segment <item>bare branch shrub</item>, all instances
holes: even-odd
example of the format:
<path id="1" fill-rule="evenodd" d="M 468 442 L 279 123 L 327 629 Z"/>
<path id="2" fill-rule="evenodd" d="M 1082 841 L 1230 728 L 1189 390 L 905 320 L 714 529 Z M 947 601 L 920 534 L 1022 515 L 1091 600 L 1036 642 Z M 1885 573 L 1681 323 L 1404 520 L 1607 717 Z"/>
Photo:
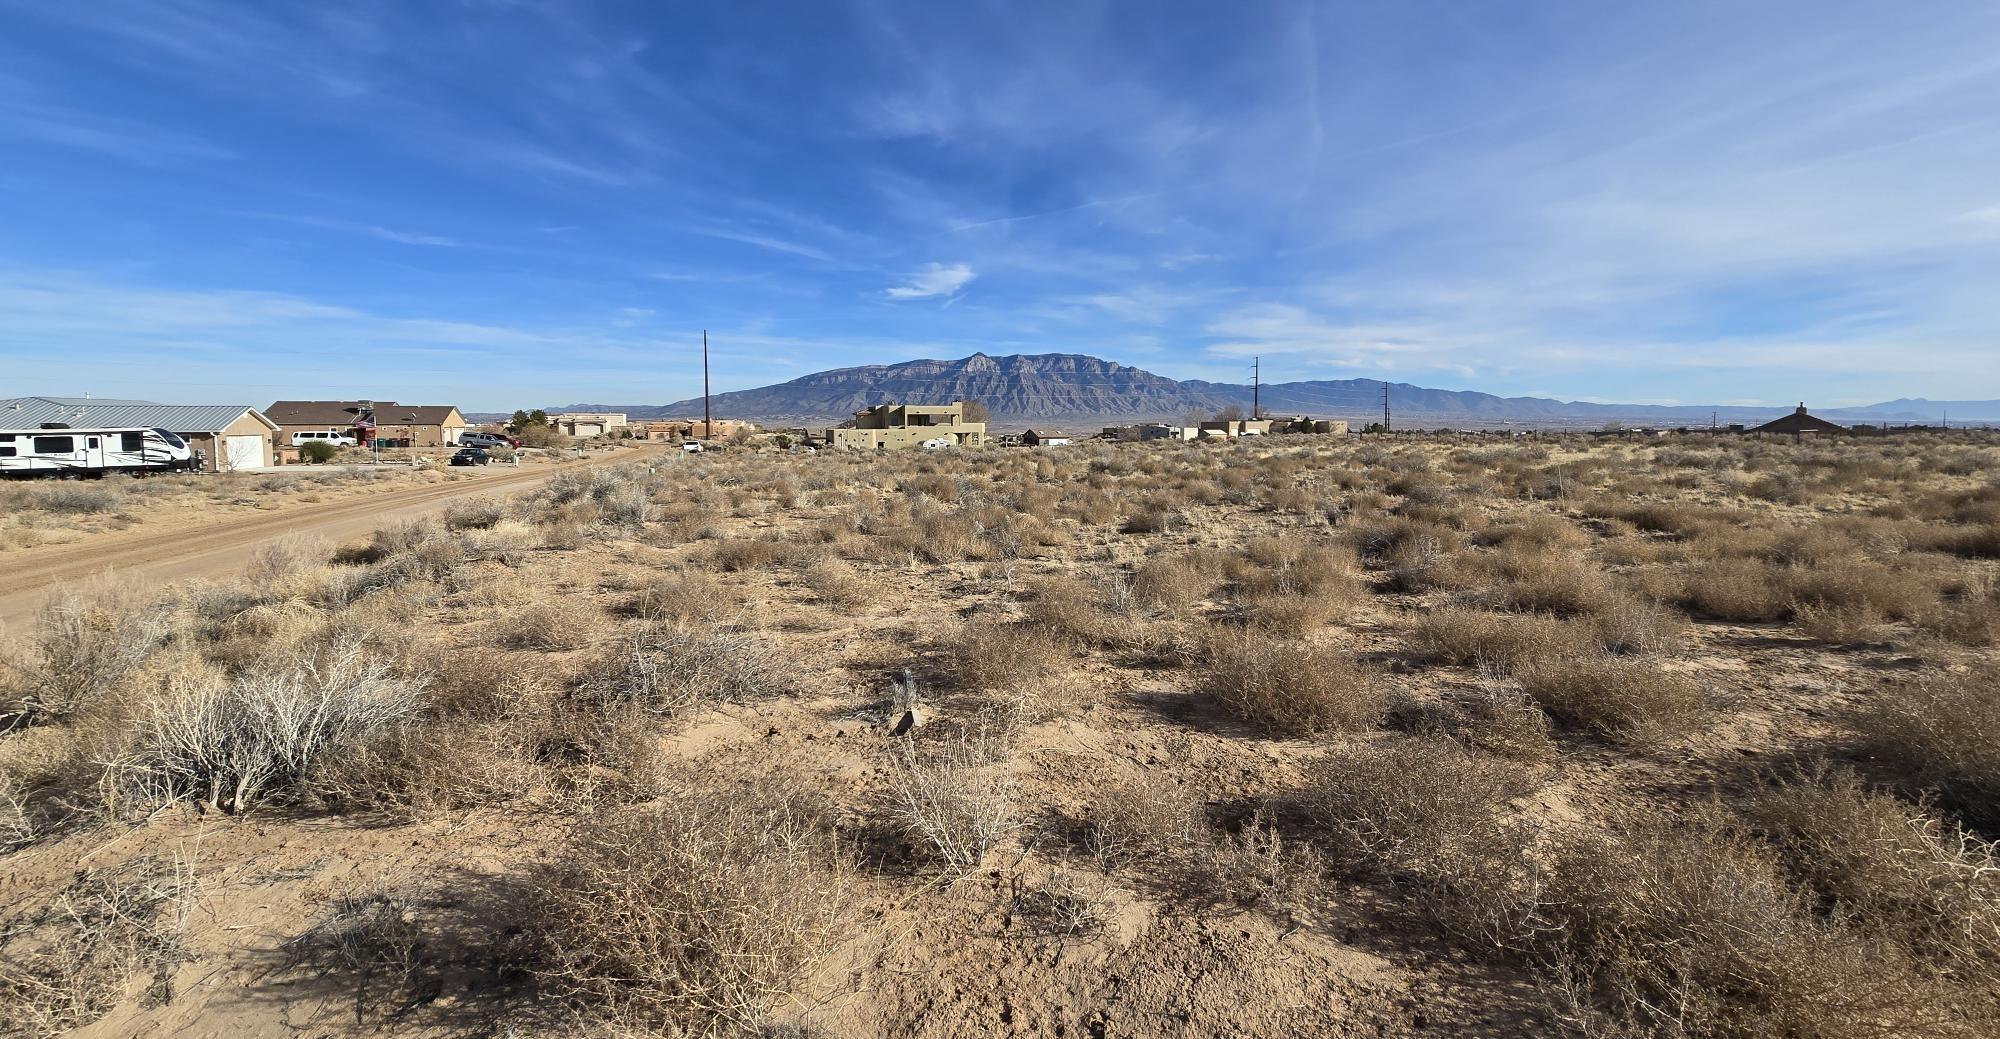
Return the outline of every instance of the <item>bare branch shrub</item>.
<path id="1" fill-rule="evenodd" d="M 889 773 L 889 813 L 912 841 L 923 847 L 947 869 L 960 875 L 982 866 L 988 855 L 1020 826 L 1013 800 L 1016 784 L 1003 773 L 1005 748 L 998 738 L 988 732 L 961 732 L 902 743 L 894 750 Z"/>
<path id="2" fill-rule="evenodd" d="M 158 649 L 174 623 L 170 612 L 146 602 L 130 589 L 105 584 L 82 588 L 58 586 L 41 608 L 32 642 L 33 654 L 20 670 L 11 708 L 0 704 L 0 713 L 19 713 L 30 723 L 71 718 L 113 706 L 128 691 L 142 664 Z"/>
<path id="3" fill-rule="evenodd" d="M 157 804 L 198 797 L 210 808 L 240 813 L 265 796 L 283 796 L 325 755 L 341 753 L 415 717 L 425 703 L 422 682 L 395 675 L 386 661 L 368 655 L 358 643 L 349 642 L 315 655 L 302 655 L 282 668 L 247 673 L 226 681 L 215 675 L 177 675 L 144 706 L 126 751 L 112 764 L 106 780 L 114 798 Z"/>
<path id="4" fill-rule="evenodd" d="M 670 714 L 698 703 L 760 700 L 789 694 L 799 688 L 794 664 L 753 634 L 670 624 L 652 627 L 631 636 L 601 656 L 571 687 L 570 696 L 575 701 L 603 706 L 631 705 L 656 714 Z"/>
<path id="5" fill-rule="evenodd" d="M 172 997 L 171 973 L 188 958 L 183 933 L 195 896 L 195 882 L 190 864 L 140 857 L 107 869 L 86 870 L 51 900 L 28 910 L 0 935 L 0 1033 L 23 1036 L 56 1036 L 95 1021 L 117 1004 L 133 974 L 150 973 L 149 995 L 163 1002 Z"/>
<path id="6" fill-rule="evenodd" d="M 573 999 L 700 1036 L 737 1035 L 760 1024 L 844 935 L 851 885 L 848 855 L 821 814 L 799 804 L 746 798 L 737 792 L 679 792 L 643 809 L 588 814 L 577 821 L 556 865 L 536 878 L 530 930 L 540 949 L 537 970 Z"/>
<path id="7" fill-rule="evenodd" d="M 1989 833 L 2000 826 L 2000 670 L 1989 667 L 1960 673 L 1932 671 L 1878 690 L 1852 720 L 1860 735 L 1860 750 L 1901 771 L 1904 781 L 1917 790 L 1934 789 L 1946 805 Z"/>

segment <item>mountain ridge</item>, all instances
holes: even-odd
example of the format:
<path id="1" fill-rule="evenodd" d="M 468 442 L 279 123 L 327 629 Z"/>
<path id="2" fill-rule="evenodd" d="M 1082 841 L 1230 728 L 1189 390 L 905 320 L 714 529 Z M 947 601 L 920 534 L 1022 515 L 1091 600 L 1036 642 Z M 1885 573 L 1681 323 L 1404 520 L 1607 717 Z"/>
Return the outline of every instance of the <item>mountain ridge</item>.
<path id="1" fill-rule="evenodd" d="M 992 412 L 997 425 L 1019 425 L 1026 421 L 1111 423 L 1177 419 L 1213 413 L 1223 407 L 1251 407 L 1251 385 L 1172 379 L 1138 368 L 1083 354 L 1014 354 L 994 356 L 978 352 L 958 360 L 928 359 L 831 369 L 763 387 L 713 394 L 710 406 L 716 415 L 770 423 L 807 425 L 844 420 L 855 412 L 884 401 L 982 401 Z M 1679 425 L 1762 422 L 1791 411 L 1785 407 L 1627 404 L 1500 396 L 1473 390 L 1444 390 L 1392 382 L 1388 384 L 1392 419 L 1418 425 L 1575 425 L 1616 421 Z M 1383 380 L 1343 379 L 1264 384 L 1260 399 L 1265 414 L 1304 414 L 1361 423 L 1380 419 Z M 1903 398 L 1874 405 L 1816 410 L 1816 414 L 1841 422 L 1935 422 L 1943 412 L 1966 422 L 2000 421 L 2000 401 L 1933 401 L 1922 398 Z M 549 411 L 622 411 L 634 419 L 700 416 L 703 402 L 699 397 L 660 405 L 575 404 Z"/>

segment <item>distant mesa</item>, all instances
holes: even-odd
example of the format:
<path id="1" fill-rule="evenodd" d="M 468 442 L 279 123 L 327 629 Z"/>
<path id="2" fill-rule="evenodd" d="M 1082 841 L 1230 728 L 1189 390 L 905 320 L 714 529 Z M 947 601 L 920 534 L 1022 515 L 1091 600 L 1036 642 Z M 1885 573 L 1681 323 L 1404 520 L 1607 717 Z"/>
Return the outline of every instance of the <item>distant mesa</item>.
<path id="1" fill-rule="evenodd" d="M 1075 354 L 989 355 L 982 352 L 957 360 L 928 359 L 827 370 L 770 386 L 713 395 L 713 413 L 767 424 L 812 425 L 841 420 L 877 403 L 975 401 L 985 404 L 1000 423 L 1066 422 L 1074 426 L 1177 419 L 1251 404 L 1251 385 L 1177 380 L 1091 356 Z M 1614 422 L 1660 425 L 1757 424 L 1789 414 L 1791 407 L 1673 406 L 1580 402 L 1427 388 L 1404 383 L 1390 383 L 1391 406 L 1397 421 L 1426 426 L 1578 425 Z M 1301 414 L 1363 423 L 1380 417 L 1383 382 L 1371 378 L 1264 384 L 1260 401 L 1266 414 Z M 1815 409 L 1814 414 L 1838 423 L 1938 423 L 1947 412 L 1952 422 L 2000 422 L 2000 401 L 1934 401 L 1916 398 L 1854 408 Z M 623 411 L 635 419 L 701 415 L 703 401 L 699 397 L 665 404 L 577 403 L 546 411 Z"/>

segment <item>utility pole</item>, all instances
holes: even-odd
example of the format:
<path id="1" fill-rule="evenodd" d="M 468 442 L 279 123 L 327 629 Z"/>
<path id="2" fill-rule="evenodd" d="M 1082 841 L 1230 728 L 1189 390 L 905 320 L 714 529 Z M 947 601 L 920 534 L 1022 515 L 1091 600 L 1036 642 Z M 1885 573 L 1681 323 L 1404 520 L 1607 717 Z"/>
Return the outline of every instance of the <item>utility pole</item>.
<path id="1" fill-rule="evenodd" d="M 1391 429 L 1391 420 L 1389 390 L 1389 385 L 1385 379 L 1383 385 L 1383 431 L 1387 434 Z"/>
<path id="2" fill-rule="evenodd" d="M 703 333 L 704 398 L 704 441 L 712 439 L 712 416 L 710 405 L 709 361 L 707 332 L 704 328 Z"/>
<path id="3" fill-rule="evenodd" d="M 1253 356 L 1253 411 L 1252 416 L 1253 420 L 1261 419 L 1260 393 L 1261 387 L 1260 360 L 1257 356 Z"/>

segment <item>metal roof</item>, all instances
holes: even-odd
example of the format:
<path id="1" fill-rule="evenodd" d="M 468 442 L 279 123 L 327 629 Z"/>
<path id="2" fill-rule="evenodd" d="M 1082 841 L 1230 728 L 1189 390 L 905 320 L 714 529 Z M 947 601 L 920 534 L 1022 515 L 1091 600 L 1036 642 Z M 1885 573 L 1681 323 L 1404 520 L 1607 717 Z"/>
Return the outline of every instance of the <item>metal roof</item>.
<path id="1" fill-rule="evenodd" d="M 75 427 L 86 426 L 163 428 L 179 433 L 215 433 L 235 422 L 247 412 L 273 430 L 278 427 L 256 409 L 241 405 L 173 405 L 131 400 L 64 397 L 26 397 L 0 400 L 0 429 L 35 430 L 45 423 L 60 422 Z"/>

